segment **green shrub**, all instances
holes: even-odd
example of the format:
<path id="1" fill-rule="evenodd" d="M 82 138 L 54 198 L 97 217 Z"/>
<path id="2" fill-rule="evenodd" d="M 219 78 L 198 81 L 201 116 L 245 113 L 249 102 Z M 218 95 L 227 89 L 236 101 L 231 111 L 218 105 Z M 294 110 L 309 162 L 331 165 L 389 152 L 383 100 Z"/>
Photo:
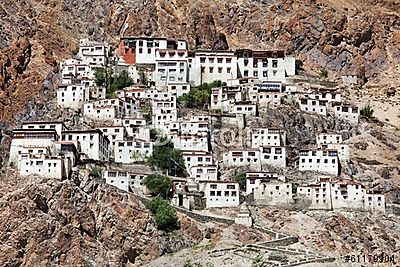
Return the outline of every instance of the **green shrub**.
<path id="1" fill-rule="evenodd" d="M 234 178 L 235 181 L 239 183 L 239 186 L 241 190 L 246 190 L 246 173 L 245 173 L 241 171 L 237 173 L 236 174 Z"/>
<path id="2" fill-rule="evenodd" d="M 300 59 L 296 59 L 295 62 L 295 69 L 298 70 L 303 70 L 303 63 Z"/>
<path id="3" fill-rule="evenodd" d="M 373 113 L 374 111 L 370 106 L 369 104 L 365 106 L 360 110 L 360 115 L 367 118 L 371 118 L 373 117 Z"/>
<path id="4" fill-rule="evenodd" d="M 210 96 L 212 88 L 220 87 L 222 86 L 226 86 L 226 83 L 225 83 L 218 80 L 211 83 L 205 83 L 196 87 L 191 88 L 191 90 L 186 94 L 182 96 L 181 96 L 177 99 L 178 103 L 188 108 L 203 108 L 209 101 Z"/>
<path id="5" fill-rule="evenodd" d="M 172 186 L 172 182 L 170 178 L 168 177 L 156 174 L 151 174 L 144 179 L 144 184 L 148 189 L 150 192 L 152 196 L 160 196 L 165 199 L 167 199 L 170 195 Z"/>
<path id="6" fill-rule="evenodd" d="M 94 166 L 89 169 L 89 173 L 90 177 L 96 178 L 100 178 L 101 176 L 101 168 L 97 166 Z"/>
<path id="7" fill-rule="evenodd" d="M 321 76 L 319 77 L 326 78 L 328 77 L 328 70 L 324 69 L 322 69 L 319 74 Z"/>
<path id="8" fill-rule="evenodd" d="M 174 230 L 179 229 L 178 219 L 176 215 L 176 211 L 170 204 L 167 200 L 165 200 L 160 197 L 154 197 L 150 202 L 148 206 L 148 207 L 153 215 L 154 218 L 157 225 L 158 229 L 169 232 Z"/>
<path id="9" fill-rule="evenodd" d="M 171 175 L 178 176 L 185 176 L 186 171 L 184 165 L 185 167 L 185 162 L 182 156 L 182 152 L 179 150 L 174 148 L 173 143 L 165 138 L 160 138 L 160 142 L 154 146 L 153 153 L 151 157 L 149 157 L 148 161 L 153 167 L 156 166 L 160 168 L 164 171 Z"/>

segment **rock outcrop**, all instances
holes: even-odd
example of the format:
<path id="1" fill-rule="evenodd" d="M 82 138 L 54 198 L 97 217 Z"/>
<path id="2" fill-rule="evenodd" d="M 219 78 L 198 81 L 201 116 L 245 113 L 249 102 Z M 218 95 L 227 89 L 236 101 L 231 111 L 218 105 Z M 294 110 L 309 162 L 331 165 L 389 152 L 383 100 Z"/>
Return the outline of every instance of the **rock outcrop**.
<path id="1" fill-rule="evenodd" d="M 398 86 L 399 82 L 398 62 L 400 61 L 400 28 L 399 3 L 392 1 L 360 0 L 349 1 L 340 4 L 334 1 L 319 1 L 279 0 L 274 2 L 245 0 L 237 2 L 219 0 L 215 1 L 152 0 L 144 1 L 87 1 L 47 0 L 19 1 L 5 0 L 0 3 L 0 79 L 4 85 L 0 89 L 0 106 L 2 110 L 0 120 L 10 120 L 16 112 L 21 111 L 29 99 L 37 95 L 42 85 L 41 81 L 56 66 L 56 62 L 71 55 L 71 51 L 77 46 L 79 38 L 86 37 L 108 41 L 115 46 L 119 37 L 132 35 L 163 36 L 188 40 L 190 48 L 233 49 L 247 47 L 255 49 L 283 49 L 303 60 L 307 70 L 318 72 L 323 68 L 328 68 L 330 77 L 336 77 L 340 74 L 358 74 L 363 81 L 378 81 Z M 19 75 L 10 77 L 14 72 Z"/>
<path id="2" fill-rule="evenodd" d="M 0 261 L 2 266 L 140 266 L 167 252 L 174 252 L 202 238 L 201 233 L 189 218 L 181 218 L 184 225 L 188 226 L 185 232 L 178 232 L 172 236 L 164 234 L 157 229 L 151 216 L 142 203 L 129 194 L 98 181 L 93 180 L 86 183 L 84 187 L 79 187 L 70 181 L 47 180 L 36 176 L 24 178 L 19 177 L 15 172 L 10 170 L 1 172 L 0 192 Z"/>

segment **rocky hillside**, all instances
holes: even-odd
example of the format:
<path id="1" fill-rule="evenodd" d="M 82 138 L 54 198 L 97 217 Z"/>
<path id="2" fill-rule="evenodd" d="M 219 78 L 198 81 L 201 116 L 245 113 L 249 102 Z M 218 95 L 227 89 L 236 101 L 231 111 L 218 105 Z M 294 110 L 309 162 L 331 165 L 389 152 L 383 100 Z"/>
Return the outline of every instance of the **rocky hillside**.
<path id="1" fill-rule="evenodd" d="M 61 59 L 67 57 L 76 46 L 79 38 L 89 36 L 96 39 L 104 39 L 115 45 L 120 36 L 135 35 L 163 36 L 188 39 L 191 48 L 198 47 L 220 49 L 247 47 L 258 49 L 284 49 L 295 55 L 304 61 L 306 69 L 317 72 L 323 68 L 329 69 L 331 78 L 344 73 L 357 73 L 367 81 L 381 83 L 391 87 L 400 85 L 398 63 L 400 59 L 400 5 L 398 1 L 382 0 L 321 1 L 279 0 L 274 2 L 257 0 L 227 1 L 218 0 L 214 1 L 153 0 L 143 1 L 136 0 L 98 1 L 37 0 L 23 1 L 3 0 L 0 4 L 0 107 L 3 111 L 0 115 L 0 121 L 10 120 L 23 109 L 27 101 L 43 91 L 43 81 Z"/>
<path id="2" fill-rule="evenodd" d="M 179 231 L 170 236 L 158 231 L 152 218 L 142 203 L 130 195 L 98 181 L 93 180 L 84 182 L 79 186 L 70 181 L 47 180 L 36 176 L 21 178 L 12 170 L 3 170 L 0 174 L 1 181 L 0 186 L 0 266 L 141 266 L 167 252 L 171 253 L 184 247 L 191 246 L 203 236 L 192 221 L 184 217 L 180 220 L 184 232 Z"/>

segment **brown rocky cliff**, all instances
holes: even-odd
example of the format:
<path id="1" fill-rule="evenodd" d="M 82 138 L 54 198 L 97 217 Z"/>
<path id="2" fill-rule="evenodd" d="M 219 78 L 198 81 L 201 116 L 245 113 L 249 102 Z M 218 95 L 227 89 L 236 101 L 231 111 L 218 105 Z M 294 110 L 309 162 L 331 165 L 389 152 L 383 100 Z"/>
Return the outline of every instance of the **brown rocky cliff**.
<path id="1" fill-rule="evenodd" d="M 81 188 L 70 181 L 47 180 L 39 177 L 21 178 L 12 171 L 2 171 L 0 187 L 0 266 L 140 266 L 160 256 L 172 246 L 176 249 L 189 245 L 194 241 L 202 238 L 201 234 L 195 225 L 185 217 L 181 218 L 183 225 L 189 225 L 194 234 L 177 232 L 172 238 L 157 230 L 152 218 L 142 203 L 132 196 L 106 184 L 94 181 L 90 181 L 85 188 Z M 178 242 L 178 246 L 173 242 Z"/>
<path id="2" fill-rule="evenodd" d="M 80 0 L 76 1 L 56 0 L 45 0 L 21 1 L 5 0 L 0 2 L 0 48 L 6 48 L 0 54 L 14 60 L 9 48 L 21 36 L 26 36 L 31 44 L 31 56 L 26 70 L 4 90 L 6 97 L 0 105 L 5 111 L 1 118 L 9 119 L 14 112 L 24 106 L 28 98 L 34 96 L 42 85 L 36 81 L 39 74 L 42 79 L 54 68 L 55 62 L 70 56 L 72 50 L 77 46 L 79 38 L 86 37 L 92 32 L 91 39 L 105 39 L 115 46 L 119 37 L 133 35 L 163 36 L 188 40 L 190 48 L 233 49 L 247 47 L 255 49 L 283 49 L 303 60 L 307 70 L 318 72 L 323 68 L 328 68 L 330 77 L 337 77 L 341 74 L 358 73 L 365 81 L 387 83 L 397 87 L 400 82 L 398 67 L 400 56 L 399 46 L 400 38 L 400 5 L 397 1 L 355 0 L 350 1 L 288 0 L 280 0 L 272 2 L 244 0 L 239 2 L 218 0 L 214 1 L 154 0 L 142 1 L 98 1 Z M 21 99 L 9 97 L 18 90 L 17 96 L 26 93 Z M 33 81 L 28 80 L 33 75 Z"/>

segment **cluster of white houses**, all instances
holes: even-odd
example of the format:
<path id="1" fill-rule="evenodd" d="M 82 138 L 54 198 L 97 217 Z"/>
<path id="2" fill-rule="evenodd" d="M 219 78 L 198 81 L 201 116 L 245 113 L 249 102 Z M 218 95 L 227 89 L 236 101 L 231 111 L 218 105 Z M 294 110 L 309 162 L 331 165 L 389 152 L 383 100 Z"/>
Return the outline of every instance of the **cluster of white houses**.
<path id="1" fill-rule="evenodd" d="M 105 87 L 97 86 L 95 82 L 95 69 L 108 66 L 110 49 L 106 44 L 82 40 L 77 56 L 61 63 L 61 80 L 57 87 L 57 102 L 60 107 L 72 109 L 81 112 L 85 120 L 89 120 L 100 126 L 92 129 L 68 129 L 63 122 L 24 122 L 21 129 L 15 129 L 10 150 L 10 164 L 16 167 L 22 175 L 39 174 L 46 177 L 64 179 L 69 178 L 75 166 L 82 161 L 100 161 L 113 163 L 101 174 L 107 183 L 126 191 L 143 190 L 143 181 L 152 171 L 146 167 L 133 170 L 123 167 L 146 161 L 151 156 L 156 143 L 150 139 L 150 129 L 154 128 L 169 138 L 176 148 L 182 151 L 185 165 L 175 167 L 184 169 L 189 178 L 173 178 L 173 204 L 191 209 L 199 207 L 234 207 L 239 205 L 239 183 L 235 181 L 221 181 L 219 175 L 219 164 L 212 152 L 211 127 L 211 116 L 207 114 L 180 117 L 176 98 L 190 91 L 190 86 L 220 80 L 227 86 L 212 89 L 210 100 L 210 109 L 242 116 L 257 116 L 259 109 L 280 106 L 283 97 L 294 97 L 299 103 L 301 110 L 326 115 L 331 111 L 338 116 L 353 122 L 358 121 L 358 108 L 341 104 L 341 95 L 335 92 L 315 91 L 299 94 L 294 86 L 286 84 L 287 78 L 295 74 L 295 58 L 287 57 L 282 51 L 254 51 L 246 49 L 233 51 L 189 50 L 185 41 L 174 41 L 163 38 L 121 38 L 115 71 L 127 70 L 130 76 L 139 83 L 145 74 L 149 84 L 138 84 L 117 91 L 111 96 L 107 95 Z M 355 207 L 362 210 L 375 211 L 385 211 L 384 195 L 370 194 L 360 185 L 353 182 L 324 178 L 312 185 L 295 186 L 279 173 L 261 171 L 265 165 L 280 169 L 287 167 L 287 140 L 285 130 L 273 127 L 251 128 L 251 146 L 231 149 L 223 153 L 222 163 L 223 167 L 245 167 L 250 170 L 246 174 L 246 194 L 252 194 L 256 204 L 285 207 L 295 204 L 300 198 L 308 203 L 309 209 L 338 209 Z M 315 171 L 336 177 L 340 172 L 340 162 L 349 160 L 349 146 L 343 143 L 342 135 L 334 133 L 321 133 L 316 137 L 317 145 L 314 149 L 300 150 L 298 166 L 300 171 Z M 143 113 L 146 108 L 151 110 L 151 122 L 147 121 Z"/>

